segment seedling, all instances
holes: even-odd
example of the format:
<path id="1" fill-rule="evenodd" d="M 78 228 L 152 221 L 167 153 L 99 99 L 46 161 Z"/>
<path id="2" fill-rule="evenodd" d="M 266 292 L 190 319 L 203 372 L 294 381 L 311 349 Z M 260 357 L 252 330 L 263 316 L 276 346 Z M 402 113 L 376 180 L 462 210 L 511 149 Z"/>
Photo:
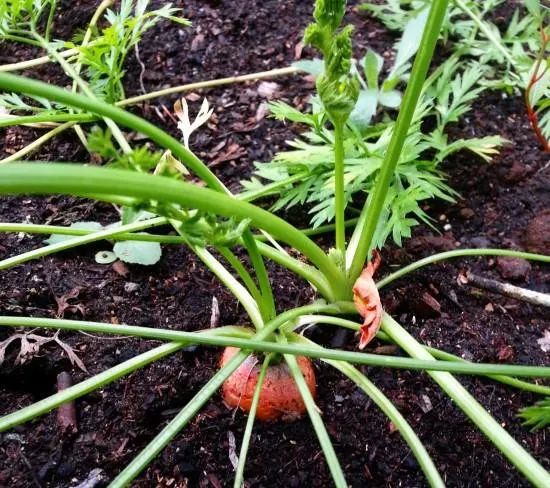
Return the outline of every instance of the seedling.
<path id="1" fill-rule="evenodd" d="M 536 486 L 549 486 L 550 474 L 472 397 L 450 373 L 483 374 L 509 385 L 548 396 L 550 388 L 510 376 L 550 377 L 550 368 L 533 366 L 474 364 L 421 345 L 385 312 L 377 336 L 397 343 L 411 358 L 326 349 L 294 331 L 303 324 L 313 323 L 344 327 L 360 332 L 362 326 L 344 317 L 365 314 L 364 341 L 375 335 L 381 307 L 373 286 L 374 265 L 370 269 L 367 262 L 377 245 L 376 233 L 383 216 L 386 198 L 411 126 L 447 6 L 446 0 L 433 0 L 420 45 L 382 164 L 349 243 L 344 232 L 345 173 L 344 156 L 344 128 L 360 91 L 351 71 L 351 29 L 339 29 L 345 10 L 345 0 L 317 0 L 315 14 L 316 23 L 307 30 L 307 39 L 325 54 L 326 72 L 318 81 L 319 97 L 334 129 L 334 168 L 336 247 L 327 253 L 305 234 L 272 213 L 249 202 L 262 192 L 233 195 L 189 149 L 152 124 L 93 96 L 74 93 L 44 83 L 7 74 L 0 74 L 0 89 L 46 99 L 110 122 L 110 130 L 121 125 L 143 134 L 200 178 L 208 188 L 183 181 L 181 173 L 170 171 L 152 174 L 153 168 L 135 162 L 152 160 L 149 150 L 128 150 L 118 141 L 124 155 L 118 168 L 65 164 L 8 164 L 0 167 L 0 194 L 63 194 L 86 197 L 153 213 L 156 217 L 98 231 L 23 224 L 0 224 L 0 230 L 72 235 L 78 237 L 1 261 L 0 270 L 65 249 L 105 239 L 185 243 L 238 299 L 249 316 L 251 327 L 227 326 L 193 332 L 69 320 L 6 316 L 0 317 L 0 325 L 11 327 L 38 327 L 144 337 L 168 342 L 36 403 L 0 418 L 0 432 L 10 429 L 192 344 L 239 348 L 226 355 L 219 370 L 109 486 L 128 486 L 193 418 L 200 409 L 220 388 L 243 384 L 241 365 L 263 365 L 249 373 L 245 391 L 251 403 L 234 486 L 242 487 L 246 457 L 255 416 L 263 416 L 262 389 L 275 365 L 285 367 L 284 385 L 291 375 L 320 443 L 336 487 L 347 487 L 345 476 L 314 399 L 314 391 L 301 357 L 317 358 L 340 371 L 370 396 L 396 427 L 410 447 L 431 486 L 443 486 L 443 481 L 425 448 L 396 407 L 352 363 L 426 371 L 511 462 Z M 311 304 L 277 313 L 264 258 L 270 259 L 303 277 L 317 290 L 319 299 Z M 507 255 L 550 262 L 550 257 L 510 251 L 484 249 L 454 251 L 415 263 L 379 281 L 377 289 L 421 266 L 438 260 L 466 255 Z M 137 233 L 166 224 L 173 225 L 178 237 Z M 251 261 L 250 272 L 233 255 L 234 246 L 242 246 Z M 303 259 L 292 258 L 276 240 L 294 248 Z M 209 251 L 215 247 L 230 265 L 226 267 Z M 256 236 L 257 230 L 268 235 L 267 243 Z M 354 288 L 358 306 L 353 302 Z"/>

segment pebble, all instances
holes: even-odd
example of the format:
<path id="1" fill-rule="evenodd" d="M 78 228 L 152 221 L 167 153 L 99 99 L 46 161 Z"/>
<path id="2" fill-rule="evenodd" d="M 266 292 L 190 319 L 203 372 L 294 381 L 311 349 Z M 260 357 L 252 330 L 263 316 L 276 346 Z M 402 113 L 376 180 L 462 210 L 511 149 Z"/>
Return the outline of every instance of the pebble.
<path id="1" fill-rule="evenodd" d="M 550 210 L 544 210 L 533 218 L 525 230 L 523 241 L 523 243 L 528 250 L 532 252 L 546 255 L 550 255 Z"/>
<path id="2" fill-rule="evenodd" d="M 139 284 L 134 282 L 127 282 L 126 284 L 125 282 L 124 288 L 125 292 L 130 293 L 137 291 L 139 287 Z"/>
<path id="3" fill-rule="evenodd" d="M 491 241 L 485 237 L 479 236 L 481 237 L 475 237 L 471 238 L 471 245 L 476 248 L 487 248 L 491 247 Z"/>
<path id="4" fill-rule="evenodd" d="M 521 280 L 525 281 L 529 272 L 531 269 L 531 264 L 527 261 L 525 259 L 509 257 L 501 257 L 496 258 L 496 263 L 497 269 L 501 277 L 508 280 Z"/>

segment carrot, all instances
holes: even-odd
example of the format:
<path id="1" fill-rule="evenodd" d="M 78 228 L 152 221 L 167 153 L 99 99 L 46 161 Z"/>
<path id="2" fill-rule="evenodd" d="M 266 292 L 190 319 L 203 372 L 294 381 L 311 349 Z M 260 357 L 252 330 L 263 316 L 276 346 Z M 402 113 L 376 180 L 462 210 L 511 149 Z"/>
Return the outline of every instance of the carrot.
<path id="1" fill-rule="evenodd" d="M 274 364 L 269 366 L 261 391 L 256 414 L 257 419 L 265 421 L 276 420 L 280 418 L 284 420 L 291 420 L 299 417 L 305 412 L 306 408 L 295 382 L 285 362 L 281 360 L 280 364 Z M 261 366 L 261 362 L 255 356 L 251 356 L 226 380 L 222 387 L 222 396 L 225 403 L 232 408 L 238 407 L 244 411 L 250 411 L 254 391 L 256 387 Z M 310 391 L 315 398 L 316 392 L 316 381 L 312 363 L 309 358 L 300 356 L 296 359 Z M 220 363 L 220 367 L 224 366 L 240 349 L 228 346 L 224 351 Z"/>

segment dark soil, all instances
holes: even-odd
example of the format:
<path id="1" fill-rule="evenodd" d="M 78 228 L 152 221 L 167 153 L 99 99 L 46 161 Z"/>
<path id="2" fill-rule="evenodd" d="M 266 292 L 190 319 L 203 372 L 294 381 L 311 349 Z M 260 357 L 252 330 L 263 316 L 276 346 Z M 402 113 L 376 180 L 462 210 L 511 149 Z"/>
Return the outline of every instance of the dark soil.
<path id="1" fill-rule="evenodd" d="M 102 468 L 110 480 L 130 462 L 216 371 L 219 350 L 201 348 L 176 354 L 77 401 L 78 434 L 62 435 L 53 412 L 0 436 L 0 487 L 63 487 L 79 485 L 94 468 Z M 102 243 L 0 272 L 0 314 L 54 316 L 197 331 L 209 324 L 213 296 L 220 302 L 220 325 L 245 323 L 243 308 L 185 247 L 164 247 L 162 261 L 154 267 L 129 266 L 125 277 L 109 266 L 95 264 L 94 254 L 109 245 Z M 427 209 L 444 231 L 440 236 L 420 226 L 402 250 L 389 245 L 383 252 L 383 274 L 420 257 L 456 247 L 500 247 L 521 249 L 525 231 L 532 219 L 549 211 L 550 199 L 548 156 L 538 149 L 524 113 L 521 100 L 488 93 L 453 130 L 451 136 L 500 134 L 511 141 L 490 166 L 465 153 L 446 163 L 450 184 L 464 196 L 455 206 L 433 201 Z M 477 361 L 548 364 L 548 357 L 536 342 L 550 326 L 549 311 L 461 286 L 456 278 L 467 270 L 498 279 L 508 264 L 493 259 L 477 258 L 436 264 L 420 271 L 382 291 L 385 308 L 422 342 Z M 146 91 L 188 82 L 287 66 L 294 59 L 303 28 L 309 23 L 312 2 L 299 0 L 189 1 L 180 3 L 194 27 L 183 29 L 166 21 L 141 43 L 140 56 L 146 67 L 143 78 Z M 422 439 L 449 487 L 511 487 L 529 485 L 425 374 L 365 367 L 364 372 L 396 404 Z M 318 403 L 351 486 L 426 486 L 426 482 L 408 447 L 372 402 L 350 382 L 318 362 Z M 256 83 L 210 90 L 206 94 L 216 111 L 211 123 L 192 138 L 192 147 L 232 189 L 251 172 L 253 160 L 266 161 L 301 128 L 258 116 L 266 99 L 258 94 Z M 217 395 L 135 482 L 134 486 L 209 487 L 232 486 L 234 473 L 229 457 L 229 436 L 234 435 L 239 447 L 247 417 L 228 410 Z M 253 487 L 331 487 L 331 478 L 308 418 L 291 423 L 256 424 L 246 470 L 247 485 Z M 70 371 L 76 383 L 90 376 L 71 366 L 62 350 L 50 344 L 22 366 L 13 366 L 17 347 L 11 347 L 0 371 L 0 414 L 6 414 L 55 392 L 55 378 L 62 371 Z M 533 403 L 538 398 L 484 379 L 462 378 L 466 388 L 545 466 L 550 468 L 550 447 L 544 432 L 529 433 L 515 416 L 519 408 Z M 113 221 L 117 215 L 110 205 L 68 198 L 0 198 L 1 221 L 64 224 L 81 220 Z M 153 347 L 153 342 L 62 333 L 61 338 L 71 345 L 93 375 Z M 277 266 L 269 266 L 279 310 L 310 302 L 314 297 L 305 282 Z M 349 18 L 355 25 L 358 56 L 369 47 L 387 55 L 394 39 L 379 23 L 350 9 Z M 56 36 L 66 38 L 86 24 L 98 2 L 62 2 Z M 68 131 L 33 156 L 44 161 L 87 161 L 75 135 Z M 313 90 L 311 84 L 298 76 L 277 79 L 277 98 L 302 107 Z M 40 246 L 43 238 L 13 234 L 0 236 L 0 259 Z M 8 129 L 0 132 L 0 154 L 11 154 L 38 136 L 39 130 Z M 517 283 L 538 291 L 550 292 L 550 268 L 533 263 L 527 274 L 522 270 Z M 171 109 L 174 96 L 135 108 L 136 112 L 176 134 L 174 124 L 159 115 L 161 104 Z M 37 50 L 0 44 L 0 62 L 13 62 L 38 56 Z M 134 57 L 128 60 L 127 95 L 139 94 L 139 66 Z M 46 66 L 26 74 L 62 84 L 67 82 L 55 67 Z M 312 330 L 313 338 L 323 343 L 337 345 L 330 331 Z M 71 308 L 60 311 L 58 300 L 76 289 Z M 349 334 L 338 345 L 353 349 L 357 341 Z M 0 328 L 0 341 L 8 337 L 12 331 Z M 377 340 L 367 348 L 381 353 Z M 189 96 L 193 111 L 200 97 Z M 290 215 L 291 221 L 304 222 L 301 215 Z M 305 48 L 303 58 L 313 54 Z M 426 397 L 434 408 L 426 408 Z"/>

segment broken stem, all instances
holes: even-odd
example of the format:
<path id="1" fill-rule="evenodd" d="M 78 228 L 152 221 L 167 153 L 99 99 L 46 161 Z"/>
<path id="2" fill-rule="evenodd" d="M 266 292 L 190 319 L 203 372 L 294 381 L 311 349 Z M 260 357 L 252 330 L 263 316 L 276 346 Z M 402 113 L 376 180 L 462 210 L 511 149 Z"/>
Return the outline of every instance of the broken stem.
<path id="1" fill-rule="evenodd" d="M 473 273 L 469 272 L 466 276 L 468 283 L 474 287 L 500 294 L 504 296 L 527 302 L 536 305 L 541 306 L 550 307 L 550 295 L 530 290 L 506 283 L 499 282 L 499 281 L 482 277 Z"/>

